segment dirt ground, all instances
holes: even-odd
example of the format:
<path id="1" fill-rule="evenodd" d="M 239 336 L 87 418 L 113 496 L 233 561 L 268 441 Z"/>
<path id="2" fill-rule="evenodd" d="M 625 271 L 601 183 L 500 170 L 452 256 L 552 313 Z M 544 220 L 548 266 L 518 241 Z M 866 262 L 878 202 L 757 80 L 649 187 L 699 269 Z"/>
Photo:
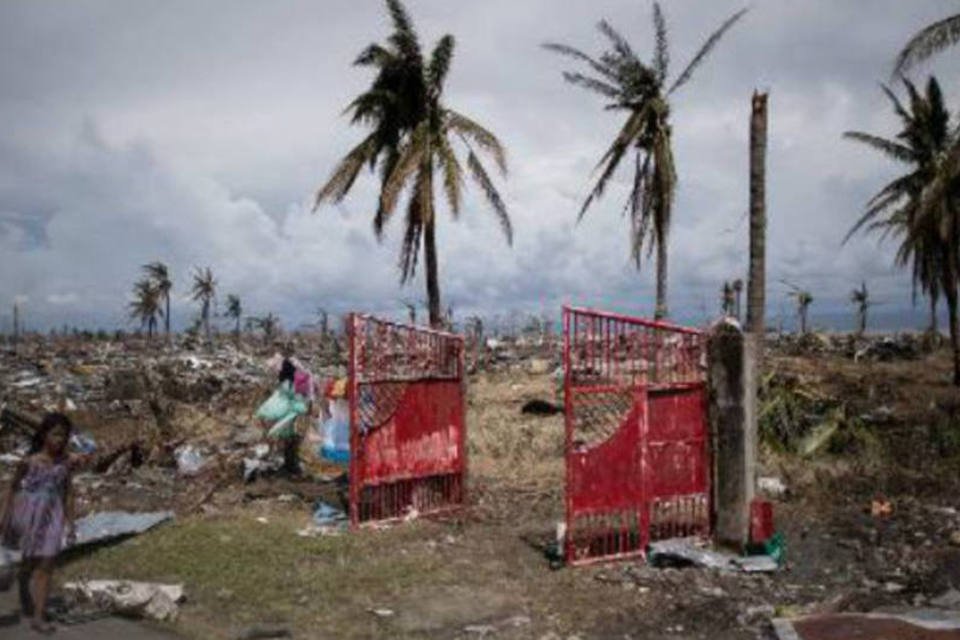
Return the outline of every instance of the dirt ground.
<path id="1" fill-rule="evenodd" d="M 206 484 L 178 478 L 150 466 L 80 480 L 101 483 L 85 508 L 178 508 L 177 522 L 130 540 L 69 559 L 58 578 L 122 578 L 184 583 L 189 597 L 172 629 L 188 638 L 231 638 L 254 625 L 281 625 L 298 638 L 601 638 L 740 639 L 769 637 L 771 618 L 811 612 L 867 611 L 888 605 L 921 605 L 952 587 L 960 590 L 960 548 L 949 541 L 960 529 L 960 448 L 950 434 L 960 433 L 960 394 L 946 383 L 950 365 L 944 351 L 915 360 L 858 363 L 839 356 L 769 356 L 768 369 L 800 381 L 812 394 L 841 406 L 847 417 L 826 448 L 806 457 L 771 445 L 763 448 L 763 475 L 782 478 L 789 491 L 775 500 L 777 528 L 788 540 L 785 569 L 770 575 L 736 574 L 697 569 L 655 569 L 638 562 L 553 570 L 545 552 L 563 515 L 563 416 L 531 416 L 520 413 L 527 399 L 555 400 L 555 382 L 551 374 L 513 370 L 473 376 L 469 388 L 470 507 L 460 516 L 440 520 L 422 519 L 391 527 L 323 537 L 302 537 L 297 532 L 310 524 L 311 504 L 324 490 L 315 483 L 265 480 L 249 485 L 229 483 L 211 493 Z M 869 511 L 873 499 L 890 501 L 892 514 L 875 518 Z M 213 435 L 219 427 L 199 421 Z"/>

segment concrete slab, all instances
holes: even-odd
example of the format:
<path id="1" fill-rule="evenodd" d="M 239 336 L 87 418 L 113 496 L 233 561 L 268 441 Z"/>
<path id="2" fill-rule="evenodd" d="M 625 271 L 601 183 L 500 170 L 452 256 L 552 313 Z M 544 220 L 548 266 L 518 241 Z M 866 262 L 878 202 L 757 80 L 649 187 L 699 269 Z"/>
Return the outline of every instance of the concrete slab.
<path id="1" fill-rule="evenodd" d="M 89 640 L 93 637 L 97 640 L 177 640 L 180 636 L 130 620 L 115 618 L 103 618 L 80 624 L 63 626 L 57 624 L 57 632 L 52 637 L 62 640 Z M 32 632 L 27 621 L 17 621 L 14 616 L 19 610 L 16 587 L 5 593 L 0 593 L 0 640 L 15 640 L 45 637 Z"/>
<path id="2" fill-rule="evenodd" d="M 900 612 L 879 612 L 860 614 L 835 614 L 804 617 L 790 620 L 778 619 L 773 622 L 775 631 L 779 640 L 960 640 L 960 612 L 926 609 L 917 609 Z"/>

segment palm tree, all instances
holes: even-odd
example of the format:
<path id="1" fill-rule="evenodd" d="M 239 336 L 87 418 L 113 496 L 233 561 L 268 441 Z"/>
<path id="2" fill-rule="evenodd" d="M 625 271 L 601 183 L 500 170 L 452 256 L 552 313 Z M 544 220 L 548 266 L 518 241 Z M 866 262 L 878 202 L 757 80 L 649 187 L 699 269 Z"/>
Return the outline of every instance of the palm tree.
<path id="1" fill-rule="evenodd" d="M 869 299 L 869 293 L 866 285 L 864 281 L 859 289 L 854 289 L 851 293 L 851 303 L 855 305 L 856 309 L 857 329 L 857 334 L 862 335 L 866 332 L 867 318 L 868 309 L 872 304 Z"/>
<path id="2" fill-rule="evenodd" d="M 201 304 L 201 320 L 203 325 L 207 343 L 210 344 L 210 327 L 209 320 L 211 304 L 215 297 L 217 283 L 210 268 L 202 269 L 196 267 L 193 276 L 192 299 Z"/>
<path id="3" fill-rule="evenodd" d="M 266 316 L 262 318 L 256 319 L 256 324 L 263 333 L 265 342 L 268 343 L 272 342 L 279 330 L 280 326 L 280 319 L 271 312 Z"/>
<path id="4" fill-rule="evenodd" d="M 314 209 L 324 202 L 339 202 L 346 196 L 364 165 L 380 171 L 380 198 L 374 221 L 375 235 L 380 239 L 404 192 L 409 192 L 399 264 L 401 285 L 409 282 L 415 275 L 422 245 L 426 266 L 426 284 L 430 323 L 438 328 L 442 322 L 436 239 L 436 208 L 434 202 L 434 179 L 441 179 L 449 209 L 455 220 L 460 214 L 464 181 L 464 164 L 457 156 L 454 143 L 458 143 L 466 153 L 466 170 L 480 188 L 499 220 L 508 241 L 512 246 L 512 226 L 505 203 L 479 158 L 480 153 L 490 154 L 503 176 L 507 171 L 504 148 L 495 135 L 470 118 L 446 107 L 442 101 L 444 85 L 453 58 L 454 38 L 447 34 L 438 41 L 427 62 L 424 58 L 417 34 L 400 0 L 385 0 L 395 29 L 386 43 L 369 45 L 355 61 L 355 65 L 374 68 L 377 74 L 370 88 L 347 106 L 354 124 L 365 124 L 373 128 L 368 136 L 344 157 L 318 192 Z"/>
<path id="5" fill-rule="evenodd" d="M 801 335 L 805 335 L 807 332 L 807 328 L 808 310 L 814 299 L 810 292 L 804 290 L 800 290 L 792 293 L 796 300 Z"/>
<path id="6" fill-rule="evenodd" d="M 228 294 L 226 301 L 226 316 L 235 320 L 235 327 L 234 331 L 235 339 L 239 341 L 240 333 L 241 321 L 243 310 L 240 298 L 235 294 Z"/>
<path id="7" fill-rule="evenodd" d="M 747 296 L 746 328 L 762 342 L 765 334 L 766 266 L 766 165 L 768 116 L 768 94 L 755 91 L 751 99 L 750 138 L 750 156 L 749 160 L 750 172 L 749 187 L 750 195 L 749 258 Z M 758 361 L 762 363 L 762 347 L 758 353 Z"/>
<path id="8" fill-rule="evenodd" d="M 172 288 L 172 284 L 167 266 L 163 262 L 156 261 L 142 266 L 142 269 L 145 273 L 148 279 L 152 280 L 156 285 L 165 304 L 164 320 L 165 324 L 165 332 L 168 337 L 170 336 L 170 296 Z"/>
<path id="9" fill-rule="evenodd" d="M 656 249 L 657 283 L 656 318 L 667 316 L 667 244 L 677 178 L 672 151 L 669 97 L 690 80 L 692 74 L 726 32 L 746 13 L 746 8 L 732 15 L 706 41 L 685 69 L 671 84 L 667 84 L 669 57 L 666 22 L 658 2 L 653 3 L 653 19 L 655 34 L 655 50 L 653 59 L 648 65 L 639 58 L 626 39 L 605 20 L 598 22 L 598 29 L 610 42 L 610 48 L 595 58 L 572 46 L 556 43 L 546 43 L 545 48 L 585 64 L 587 73 L 564 72 L 563 77 L 568 82 L 599 94 L 608 101 L 605 109 L 626 112 L 627 118 L 619 133 L 597 166 L 601 176 L 581 207 L 578 219 L 582 219 L 590 205 L 602 195 L 620 163 L 631 151 L 635 151 L 632 187 L 625 208 L 629 212 L 631 223 L 630 234 L 632 257 L 638 270 L 641 265 L 645 246 L 648 254 Z"/>
<path id="10" fill-rule="evenodd" d="M 908 80 L 903 80 L 909 97 L 909 106 L 905 106 L 888 87 L 883 87 L 902 123 L 902 129 L 892 140 L 860 132 L 847 132 L 846 137 L 865 143 L 892 159 L 908 166 L 908 171 L 888 184 L 867 203 L 867 209 L 848 234 L 847 239 L 860 229 L 882 231 L 882 238 L 890 234 L 901 238 L 895 261 L 900 266 L 912 265 L 912 279 L 915 295 L 918 288 L 928 295 L 931 306 L 931 322 L 935 324 L 937 300 L 941 294 L 946 298 L 950 319 L 951 342 L 953 347 L 955 384 L 960 385 L 960 328 L 957 317 L 958 295 L 957 288 L 960 257 L 960 210 L 957 199 L 960 189 L 955 178 L 945 183 L 949 188 L 935 196 L 931 194 L 943 177 L 945 159 L 957 146 L 958 133 L 944 104 L 942 92 L 935 78 L 931 77 L 923 94 Z"/>
<path id="11" fill-rule="evenodd" d="M 321 336 L 325 338 L 328 334 L 329 320 L 329 315 L 326 309 L 322 308 L 317 308 L 317 314 L 319 318 L 319 322 L 321 331 Z"/>
<path id="12" fill-rule="evenodd" d="M 732 286 L 735 297 L 735 316 L 739 322 L 741 318 L 741 299 L 744 285 L 743 280 L 738 278 L 733 281 Z"/>
<path id="13" fill-rule="evenodd" d="M 733 315 L 734 307 L 734 291 L 730 281 L 725 281 L 722 288 L 721 295 L 722 311 L 724 315 L 728 317 Z"/>
<path id="14" fill-rule="evenodd" d="M 134 298 L 129 305 L 131 319 L 140 321 L 141 328 L 146 327 L 148 331 L 148 337 L 152 338 L 158 322 L 158 317 L 163 317 L 164 313 L 161 303 L 162 297 L 159 287 L 155 282 L 149 279 L 143 279 L 134 284 Z"/>

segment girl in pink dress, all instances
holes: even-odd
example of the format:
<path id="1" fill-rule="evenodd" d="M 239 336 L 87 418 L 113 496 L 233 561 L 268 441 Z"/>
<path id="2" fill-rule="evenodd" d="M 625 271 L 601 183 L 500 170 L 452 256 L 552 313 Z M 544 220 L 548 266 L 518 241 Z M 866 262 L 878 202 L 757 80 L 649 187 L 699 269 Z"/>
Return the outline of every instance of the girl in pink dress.
<path id="1" fill-rule="evenodd" d="M 4 545 L 22 551 L 22 560 L 20 570 L 20 600 L 26 616 L 33 615 L 31 625 L 34 630 L 46 633 L 53 631 L 53 627 L 45 621 L 45 612 L 51 577 L 57 556 L 63 548 L 67 538 L 73 535 L 73 508 L 70 487 L 73 462 L 66 450 L 73 424 L 68 417 L 60 413 L 47 414 L 34 436 L 30 454 L 18 467 L 0 513 L 0 527 Z"/>

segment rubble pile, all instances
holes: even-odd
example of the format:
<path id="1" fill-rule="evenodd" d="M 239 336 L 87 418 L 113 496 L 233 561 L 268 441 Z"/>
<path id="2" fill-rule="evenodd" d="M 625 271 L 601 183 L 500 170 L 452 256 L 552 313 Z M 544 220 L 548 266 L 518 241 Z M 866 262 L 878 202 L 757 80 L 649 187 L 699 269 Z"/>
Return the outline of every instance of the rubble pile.
<path id="1" fill-rule="evenodd" d="M 831 355 L 861 361 L 886 362 L 901 360 L 914 360 L 940 347 L 943 341 L 941 337 L 937 335 L 904 332 L 891 335 L 861 335 L 849 333 L 819 333 L 771 335 L 767 337 L 767 346 L 774 353 L 791 356 L 816 355 Z"/>

